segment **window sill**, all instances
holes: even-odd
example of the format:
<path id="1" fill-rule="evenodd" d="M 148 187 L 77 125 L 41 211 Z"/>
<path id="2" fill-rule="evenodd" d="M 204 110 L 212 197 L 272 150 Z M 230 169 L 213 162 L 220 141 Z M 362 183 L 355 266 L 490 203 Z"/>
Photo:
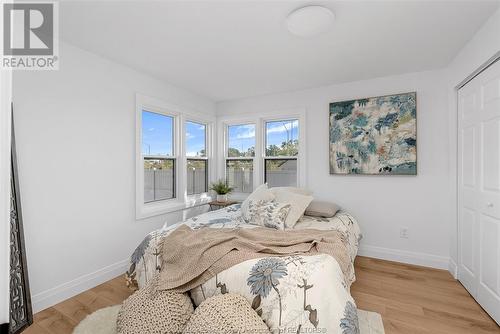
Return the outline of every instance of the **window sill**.
<path id="1" fill-rule="evenodd" d="M 251 193 L 232 193 L 231 195 L 230 193 L 229 199 L 232 200 L 240 202 L 244 201 L 250 194 Z"/>
<path id="2" fill-rule="evenodd" d="M 136 220 L 141 220 L 147 218 L 156 216 L 180 211 L 208 204 L 212 199 L 212 197 L 206 194 L 197 195 L 189 196 L 183 201 L 176 199 L 167 200 L 151 203 L 146 203 L 139 207 L 136 213 Z"/>

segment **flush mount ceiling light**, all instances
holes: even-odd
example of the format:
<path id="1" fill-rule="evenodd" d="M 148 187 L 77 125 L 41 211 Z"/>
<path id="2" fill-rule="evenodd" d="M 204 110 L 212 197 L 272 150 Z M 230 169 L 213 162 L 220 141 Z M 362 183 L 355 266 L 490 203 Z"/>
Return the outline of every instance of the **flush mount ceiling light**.
<path id="1" fill-rule="evenodd" d="M 308 37 L 320 34 L 328 30 L 332 26 L 335 19 L 335 14 L 329 9 L 323 6 L 311 5 L 294 10 L 293 12 L 289 14 L 286 20 L 287 29 L 293 34 L 302 37 Z"/>

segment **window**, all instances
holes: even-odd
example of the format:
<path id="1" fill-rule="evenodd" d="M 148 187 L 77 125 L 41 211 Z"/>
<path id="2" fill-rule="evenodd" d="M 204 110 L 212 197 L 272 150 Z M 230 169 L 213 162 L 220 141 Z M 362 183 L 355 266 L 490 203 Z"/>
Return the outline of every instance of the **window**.
<path id="1" fill-rule="evenodd" d="M 291 119 L 287 120 L 269 121 L 265 122 L 265 145 L 264 168 L 264 182 L 267 182 L 270 187 L 283 186 L 297 186 L 297 159 L 299 151 L 299 123 L 298 119 Z"/>
<path id="2" fill-rule="evenodd" d="M 214 137 L 213 124 L 215 120 L 215 116 L 201 114 L 195 111 L 190 111 L 152 97 L 136 94 L 136 219 L 141 219 L 197 206 L 209 202 L 210 198 L 207 193 L 208 184 L 216 179 L 212 166 L 214 147 Z"/>
<path id="3" fill-rule="evenodd" d="M 256 138 L 255 133 L 255 124 L 240 124 L 238 125 L 231 125 L 227 126 L 227 139 L 226 137 L 227 148 L 225 154 L 225 161 L 226 179 L 229 185 L 234 187 L 234 192 L 239 193 L 250 193 L 253 191 L 254 163 Z"/>
<path id="4" fill-rule="evenodd" d="M 252 192 L 255 187 L 265 182 L 271 187 L 287 186 L 306 187 L 306 153 L 303 148 L 305 147 L 305 109 L 294 109 L 286 114 L 262 114 L 241 119 L 230 116 L 221 119 L 219 124 L 225 131 L 219 135 L 219 140 L 224 142 L 224 149 L 220 151 L 221 156 L 220 163 L 220 177 L 225 177 L 229 185 L 235 188 L 233 198 L 244 199 L 245 195 Z"/>
<path id="5" fill-rule="evenodd" d="M 159 201 L 176 198 L 175 185 L 175 166 L 176 160 L 174 156 L 174 117 L 144 110 L 142 112 L 142 155 L 144 170 L 144 203 Z"/>
<path id="6" fill-rule="evenodd" d="M 208 191 L 208 164 L 206 150 L 206 140 L 207 136 L 206 129 L 206 125 L 204 124 L 188 121 L 185 124 L 186 146 L 186 161 L 187 171 L 186 175 L 187 181 L 187 194 L 191 195 L 204 193 Z"/>

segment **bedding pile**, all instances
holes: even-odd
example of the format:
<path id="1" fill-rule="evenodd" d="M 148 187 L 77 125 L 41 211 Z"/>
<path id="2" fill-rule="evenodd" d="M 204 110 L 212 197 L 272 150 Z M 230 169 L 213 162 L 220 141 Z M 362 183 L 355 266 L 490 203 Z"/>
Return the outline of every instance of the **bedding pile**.
<path id="1" fill-rule="evenodd" d="M 262 319 L 272 333 L 305 333 L 312 332 L 352 334 L 359 333 L 356 305 L 350 294 L 350 285 L 355 279 L 353 265 L 361 235 L 358 224 L 350 214 L 340 209 L 333 217 L 303 216 L 289 227 L 286 223 L 271 227 L 253 225 L 242 212 L 241 205 L 237 204 L 223 209 L 196 216 L 184 222 L 164 227 L 148 235 L 132 254 L 130 268 L 126 274 L 129 287 L 142 288 L 159 272 L 161 278 L 156 286 L 158 290 L 188 291 L 196 307 L 213 296 L 235 293 L 245 298 L 254 310 Z M 271 199 L 254 201 L 246 204 L 247 211 L 259 201 L 276 201 L 276 196 Z M 301 215 L 311 201 L 308 198 Z"/>
<path id="2" fill-rule="evenodd" d="M 163 259 L 162 266 L 165 270 L 161 271 L 158 289 L 186 292 L 204 283 L 221 272 L 247 260 L 276 256 L 309 256 L 321 254 L 328 254 L 336 260 L 344 274 L 347 274 L 350 268 L 350 259 L 347 253 L 346 246 L 341 240 L 341 234 L 337 231 L 322 231 L 314 229 L 281 231 L 264 228 L 228 230 L 210 229 L 193 230 L 186 226 L 180 226 L 163 240 L 163 246 L 161 251 Z"/>

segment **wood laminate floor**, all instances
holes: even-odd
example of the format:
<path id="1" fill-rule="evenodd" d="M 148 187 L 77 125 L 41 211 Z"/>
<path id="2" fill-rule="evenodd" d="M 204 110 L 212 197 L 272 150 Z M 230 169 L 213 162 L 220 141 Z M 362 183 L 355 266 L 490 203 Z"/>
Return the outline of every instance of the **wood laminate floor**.
<path id="1" fill-rule="evenodd" d="M 351 291 L 359 308 L 380 313 L 383 319 L 386 334 L 443 334 L 469 334 L 500 333 L 500 328 L 473 299 L 463 287 L 446 271 L 362 257 L 356 259 L 356 270 L 357 280 L 353 285 Z M 34 324 L 24 331 L 25 334 L 70 334 L 75 326 L 89 314 L 103 307 L 119 304 L 130 295 L 130 291 L 126 288 L 122 277 L 118 277 L 34 315 Z"/>

